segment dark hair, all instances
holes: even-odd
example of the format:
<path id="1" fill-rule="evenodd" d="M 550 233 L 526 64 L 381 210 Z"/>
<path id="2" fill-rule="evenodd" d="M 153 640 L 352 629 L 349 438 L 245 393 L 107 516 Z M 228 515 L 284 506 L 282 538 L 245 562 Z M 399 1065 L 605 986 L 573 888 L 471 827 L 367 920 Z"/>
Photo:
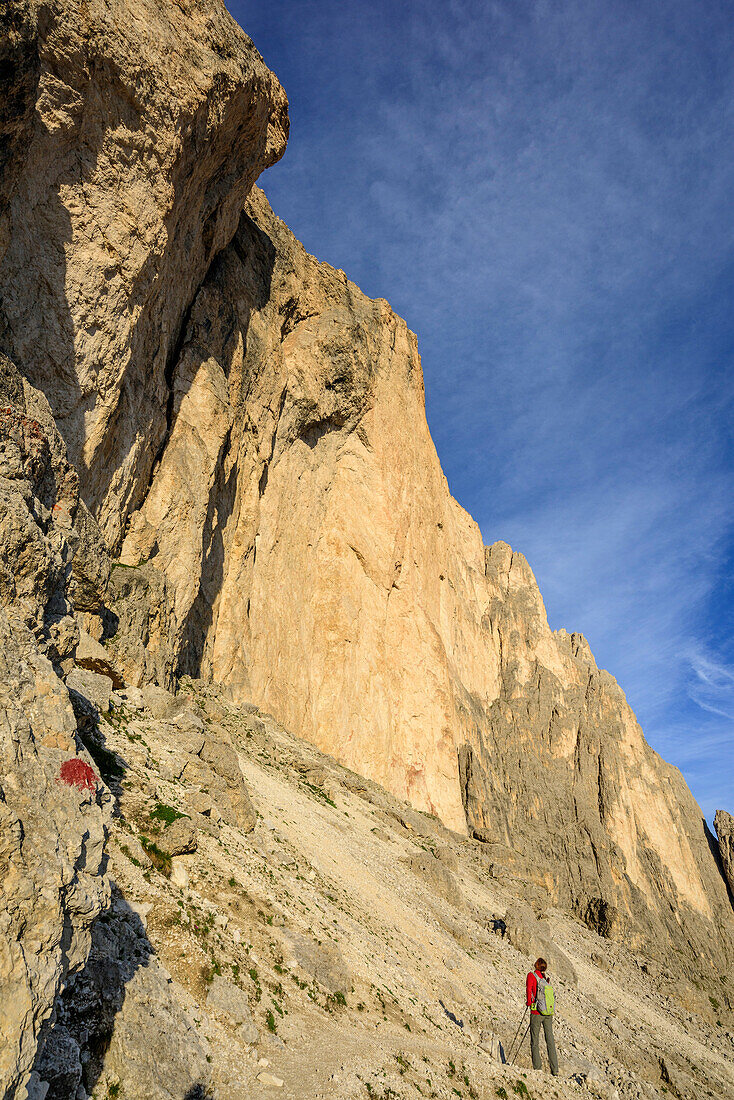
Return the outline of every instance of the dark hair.
<path id="1" fill-rule="evenodd" d="M 547 969 L 547 964 L 545 959 L 541 957 L 536 960 L 535 965 L 535 969 L 539 971 L 544 975 Z"/>

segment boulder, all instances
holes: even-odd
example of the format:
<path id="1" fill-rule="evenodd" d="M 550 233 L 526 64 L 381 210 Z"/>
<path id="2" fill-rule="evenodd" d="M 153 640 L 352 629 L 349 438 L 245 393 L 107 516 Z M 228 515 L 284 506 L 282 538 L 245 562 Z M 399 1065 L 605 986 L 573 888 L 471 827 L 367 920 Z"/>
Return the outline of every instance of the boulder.
<path id="1" fill-rule="evenodd" d="M 250 1044 L 256 1042 L 258 1038 L 258 1031 L 254 1021 L 247 996 L 242 989 L 229 980 L 220 975 L 215 975 L 207 993 L 207 1006 L 225 1015 L 233 1025 L 237 1027 L 239 1036 L 243 1042 Z"/>
<path id="2" fill-rule="evenodd" d="M 186 864 L 185 860 L 178 858 L 173 860 L 171 874 L 171 882 L 175 885 L 182 889 L 187 889 L 190 884 L 190 877 L 188 868 Z"/>
<path id="3" fill-rule="evenodd" d="M 161 838 L 161 847 L 172 856 L 194 852 L 197 847 L 197 831 L 193 823 L 188 818 L 179 818 L 166 828 Z"/>
<path id="4" fill-rule="evenodd" d="M 262 1071 L 257 1075 L 257 1079 L 263 1087 L 282 1088 L 284 1084 L 284 1080 L 266 1071 Z"/>
<path id="5" fill-rule="evenodd" d="M 188 806 L 196 813 L 201 815 L 206 818 L 211 818 L 216 809 L 216 805 L 211 795 L 203 791 L 194 790 L 184 792 L 184 798 Z M 217 812 L 214 819 L 218 820 L 220 816 Z"/>
<path id="6" fill-rule="evenodd" d="M 250 832 L 254 829 L 257 819 L 239 763 L 237 753 L 229 741 L 229 736 L 222 728 L 218 727 L 219 738 L 207 737 L 200 754 L 201 762 L 208 767 L 219 782 L 213 783 L 211 792 L 225 823 L 241 829 L 245 832 Z M 184 775 L 189 776 L 189 765 Z"/>
<path id="7" fill-rule="evenodd" d="M 146 684 L 141 689 L 141 695 L 145 706 L 153 718 L 159 719 L 169 722 L 175 722 L 184 715 L 185 711 L 190 711 L 190 699 L 179 697 L 162 687 L 151 684 Z"/>
<path id="8" fill-rule="evenodd" d="M 66 684 L 69 689 L 79 694 L 91 704 L 101 715 L 109 712 L 112 693 L 114 688 L 113 682 L 110 677 L 103 673 L 95 672 L 83 667 L 74 666 L 66 676 Z"/>
<path id="9" fill-rule="evenodd" d="M 85 631 L 79 631 L 79 639 L 74 656 L 74 660 L 79 667 L 108 677 L 112 683 L 114 690 L 124 687 L 124 681 L 118 665 L 113 656 L 105 647 Z"/>
<path id="10" fill-rule="evenodd" d="M 443 899 L 455 908 L 461 908 L 464 903 L 462 892 L 454 876 L 445 863 L 434 856 L 432 852 L 422 852 L 411 856 L 404 860 L 408 866 L 430 889 L 431 893 Z"/>
<path id="11" fill-rule="evenodd" d="M 242 775 L 237 754 L 232 745 L 228 742 L 207 737 L 200 753 L 202 759 L 211 767 L 213 771 L 229 785 L 234 785 L 242 781 Z M 227 736 L 220 728 L 221 733 Z"/>

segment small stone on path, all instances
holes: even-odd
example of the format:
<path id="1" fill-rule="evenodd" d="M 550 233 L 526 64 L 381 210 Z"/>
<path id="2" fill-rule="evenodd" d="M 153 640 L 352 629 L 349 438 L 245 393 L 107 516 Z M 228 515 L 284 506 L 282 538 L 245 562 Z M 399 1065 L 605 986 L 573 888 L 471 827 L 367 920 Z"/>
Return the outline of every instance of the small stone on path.
<path id="1" fill-rule="evenodd" d="M 267 1072 L 263 1072 L 257 1075 L 257 1080 L 262 1084 L 266 1086 L 278 1088 L 283 1087 L 284 1081 L 278 1077 Z"/>

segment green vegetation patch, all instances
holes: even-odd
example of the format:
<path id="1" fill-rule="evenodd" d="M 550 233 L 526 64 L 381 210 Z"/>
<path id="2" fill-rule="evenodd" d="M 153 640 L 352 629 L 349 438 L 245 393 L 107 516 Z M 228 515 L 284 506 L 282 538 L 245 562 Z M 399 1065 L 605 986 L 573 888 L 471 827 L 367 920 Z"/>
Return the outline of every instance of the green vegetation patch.
<path id="1" fill-rule="evenodd" d="M 172 858 L 170 854 L 158 847 L 158 845 L 141 835 L 139 839 L 141 844 L 154 867 L 166 877 L 170 877 L 172 866 Z"/>
<path id="2" fill-rule="evenodd" d="M 132 853 L 127 845 L 123 843 L 120 846 L 121 850 L 134 866 L 141 867 L 141 863 Z"/>
<path id="3" fill-rule="evenodd" d="M 158 802 L 149 816 L 153 819 L 162 822 L 167 826 L 171 825 L 175 821 L 189 816 L 166 804 Z"/>
<path id="4" fill-rule="evenodd" d="M 327 804 L 334 808 L 337 808 L 335 802 L 322 790 L 318 787 L 304 780 L 302 785 L 315 796 Z"/>

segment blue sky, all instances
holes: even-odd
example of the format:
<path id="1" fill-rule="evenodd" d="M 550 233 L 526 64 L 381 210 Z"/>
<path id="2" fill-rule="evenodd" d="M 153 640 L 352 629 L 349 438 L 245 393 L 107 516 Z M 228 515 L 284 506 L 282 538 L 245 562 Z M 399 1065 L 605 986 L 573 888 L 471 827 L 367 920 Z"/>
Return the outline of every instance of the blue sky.
<path id="1" fill-rule="evenodd" d="M 231 0 L 230 7 L 282 82 L 290 100 L 292 132 L 285 158 L 260 180 L 274 207 L 313 254 L 346 271 L 369 295 L 386 297 L 417 334 L 425 372 L 428 422 L 453 493 L 478 521 L 487 543 L 503 538 L 527 556 L 541 586 L 552 626 L 586 633 L 597 658 L 621 682 L 651 744 L 682 770 L 708 818 L 719 806 L 734 812 L 734 535 L 731 504 L 734 478 L 734 23 L 730 6 L 701 0 L 582 0 L 426 0 L 422 2 Z"/>

